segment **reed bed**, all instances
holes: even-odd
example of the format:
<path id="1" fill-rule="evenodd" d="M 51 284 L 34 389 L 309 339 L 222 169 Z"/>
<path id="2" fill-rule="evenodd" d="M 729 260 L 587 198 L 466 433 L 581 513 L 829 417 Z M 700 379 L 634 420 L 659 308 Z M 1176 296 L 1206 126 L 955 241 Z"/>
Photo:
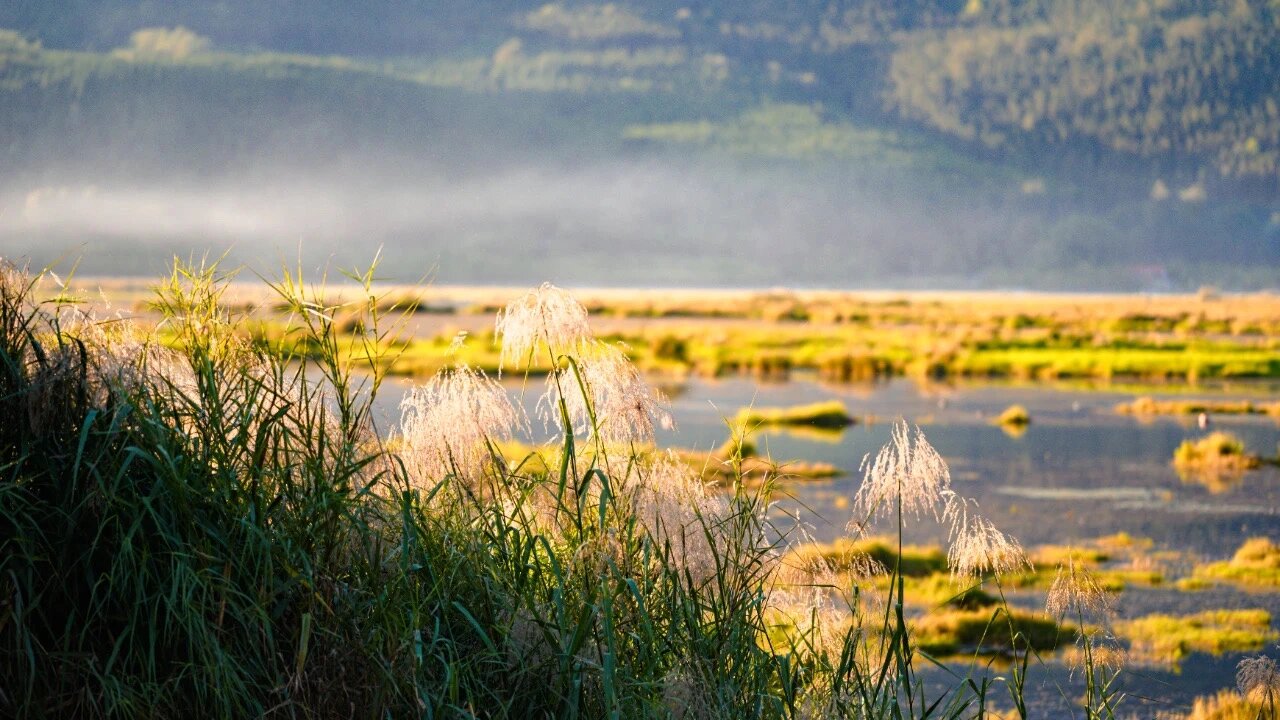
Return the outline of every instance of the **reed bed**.
<path id="1" fill-rule="evenodd" d="M 820 554 L 789 563 L 804 536 L 767 520 L 773 483 L 744 483 L 738 471 L 724 492 L 710 490 L 686 462 L 648 448 L 667 411 L 620 349 L 594 338 L 583 306 L 550 285 L 511 300 L 497 322 L 502 372 L 545 369 L 542 420 L 560 428 L 560 441 L 510 461 L 498 445 L 517 440 L 530 423 L 483 371 L 456 362 L 410 393 L 396 428 L 379 427 L 370 408 L 396 350 L 391 304 L 372 291 L 373 270 L 349 274 L 360 290 L 334 302 L 296 271 L 268 283 L 287 319 L 280 336 L 251 341 L 223 298 L 231 276 L 217 266 L 178 264 L 152 295 L 158 331 L 95 316 L 12 265 L 0 269 L 0 712 L 18 717 L 372 717 L 982 718 L 997 710 L 1027 718 L 1024 689 L 1039 648 L 1066 622 L 1074 624 L 1087 695 L 1066 700 L 1088 718 L 1116 717 L 1121 663 L 1108 627 L 1111 598 L 1068 553 L 1043 614 L 1009 609 L 999 578 L 1030 568 L 1022 549 L 952 490 L 947 466 L 919 432 L 899 423 L 890 444 L 867 463 L 850 526 L 856 534 L 878 525 L 889 535 L 876 552 L 841 558 L 839 572 Z M 963 612 L 963 660 L 943 665 L 929 653 L 905 613 L 907 535 L 918 522 L 943 523 L 952 540 L 941 563 L 959 595 L 983 588 L 989 601 Z M 1274 688 L 1262 657 L 1251 660 L 1241 689 L 1270 704 Z M 992 671 L 991 651 L 1013 658 L 1011 669 Z M 936 665 L 948 687 L 926 684 L 923 673 Z M 741 451 L 724 462 L 740 469 Z"/>

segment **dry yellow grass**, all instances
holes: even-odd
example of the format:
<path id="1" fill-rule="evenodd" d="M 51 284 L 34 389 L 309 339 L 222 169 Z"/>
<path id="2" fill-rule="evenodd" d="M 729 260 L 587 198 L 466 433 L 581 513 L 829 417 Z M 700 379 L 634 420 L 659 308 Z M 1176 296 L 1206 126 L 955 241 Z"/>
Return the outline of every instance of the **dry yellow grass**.
<path id="1" fill-rule="evenodd" d="M 1243 442 L 1229 432 L 1215 431 L 1197 440 L 1185 440 L 1175 451 L 1172 464 L 1184 478 L 1192 478 L 1205 484 L 1216 493 L 1229 485 L 1228 481 L 1260 466 L 1262 460 L 1255 455 L 1247 453 Z"/>
<path id="2" fill-rule="evenodd" d="M 1261 704 L 1244 698 L 1238 693 L 1232 690 L 1221 690 L 1215 695 L 1196 698 L 1190 711 L 1186 714 L 1174 713 L 1163 713 L 1157 716 L 1158 720 L 1260 720 L 1268 720 L 1269 716 Z"/>

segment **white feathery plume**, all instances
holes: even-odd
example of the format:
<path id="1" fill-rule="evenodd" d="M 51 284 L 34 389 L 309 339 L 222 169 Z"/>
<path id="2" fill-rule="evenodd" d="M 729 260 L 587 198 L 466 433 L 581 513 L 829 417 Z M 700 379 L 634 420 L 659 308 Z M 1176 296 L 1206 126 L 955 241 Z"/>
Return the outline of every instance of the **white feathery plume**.
<path id="1" fill-rule="evenodd" d="M 1021 569 L 1031 569 L 1031 565 L 1017 540 L 1003 533 L 989 521 L 975 513 L 969 513 L 964 501 L 949 504 L 947 513 L 953 520 L 948 558 L 952 579 L 978 580 L 987 574 L 999 576 Z"/>
<path id="2" fill-rule="evenodd" d="M 1264 700 L 1268 698 L 1280 700 L 1280 669 L 1274 659 L 1259 655 L 1242 659 L 1237 666 L 1236 681 L 1241 694 L 1247 698 L 1258 697 Z"/>
<path id="3" fill-rule="evenodd" d="M 1114 605 L 1113 596 L 1104 589 L 1088 569 L 1076 563 L 1075 559 L 1069 554 L 1066 561 L 1058 566 L 1057 572 L 1046 599 L 1046 612 L 1057 618 L 1067 617 L 1094 618 L 1107 622 L 1114 613 Z"/>
<path id="4" fill-rule="evenodd" d="M 930 514 L 940 520 L 939 507 L 950 501 L 954 494 L 950 488 L 950 473 L 945 461 L 928 442 L 918 427 L 913 436 L 906 422 L 899 420 L 893 427 L 891 440 L 872 459 L 868 455 L 861 465 L 865 477 L 854 498 L 855 523 L 860 523 L 863 518 L 894 514 L 899 499 L 904 520 L 908 514 L 917 518 Z"/>
<path id="5" fill-rule="evenodd" d="M 637 521 L 659 547 L 669 547 L 673 560 L 697 582 L 703 582 L 717 573 L 717 551 L 715 538 L 721 524 L 728 512 L 728 504 L 723 496 L 710 492 L 693 469 L 669 453 L 660 456 L 646 467 L 637 468 L 638 483 L 624 490 Z"/>
<path id="6" fill-rule="evenodd" d="M 549 283 L 545 283 L 512 301 L 498 314 L 495 325 L 496 335 L 501 337 L 500 370 L 507 362 L 520 363 L 527 362 L 540 345 L 545 345 L 555 355 L 572 352 L 593 338 L 589 327 L 587 310 L 567 292 Z"/>
<path id="7" fill-rule="evenodd" d="M 560 430 L 591 437 L 597 434 L 605 444 L 650 443 L 654 440 L 655 425 L 668 429 L 675 427 L 670 414 L 663 406 L 665 398 L 648 384 L 641 373 L 618 347 L 596 343 L 590 353 L 585 353 L 577 359 L 577 372 L 571 365 L 548 375 L 546 391 L 539 403 L 545 420 L 563 424 L 558 409 L 558 400 L 563 397 L 571 426 Z"/>
<path id="8" fill-rule="evenodd" d="M 438 480 L 455 473 L 465 479 L 472 479 L 482 471 L 491 458 L 486 440 L 509 440 L 514 429 L 523 429 L 528 425 L 524 415 L 512 403 L 500 385 L 481 371 L 463 365 L 451 370 L 442 370 L 423 386 L 412 388 L 401 403 L 402 412 L 403 456 L 413 477 L 420 483 Z"/>

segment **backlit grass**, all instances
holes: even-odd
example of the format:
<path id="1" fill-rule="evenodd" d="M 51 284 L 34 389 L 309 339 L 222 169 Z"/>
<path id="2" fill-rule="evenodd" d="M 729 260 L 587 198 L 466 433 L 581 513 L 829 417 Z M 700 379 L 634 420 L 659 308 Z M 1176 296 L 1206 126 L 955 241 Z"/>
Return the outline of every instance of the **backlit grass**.
<path id="1" fill-rule="evenodd" d="M 959 552 L 905 545 L 902 509 L 951 495 L 923 491 L 950 477 L 922 436 L 894 435 L 926 463 L 907 466 L 906 476 L 868 475 L 862 485 L 893 491 L 874 505 L 899 536 L 810 550 L 768 520 L 774 481 L 746 482 L 744 438 L 718 453 L 729 468 L 717 492 L 682 458 L 655 449 L 653 427 L 665 414 L 657 397 L 612 343 L 595 340 L 574 300 L 550 285 L 531 291 L 504 313 L 501 354 L 550 373 L 543 403 L 561 441 L 542 448 L 528 444 L 528 421 L 483 369 L 465 365 L 468 342 L 434 348 L 453 364 L 406 394 L 399 424 L 381 428 L 371 409 L 387 373 L 416 348 L 386 318 L 368 271 L 350 274 L 363 291 L 337 302 L 290 271 L 271 283 L 282 318 L 265 328 L 229 311 L 227 276 L 217 267 L 179 266 L 155 287 L 151 308 L 162 329 L 97 319 L 60 299 L 41 302 L 35 279 L 4 265 L 0 274 L 0 416 L 20 421 L 0 423 L 0 698 L 4 714 L 22 717 L 473 717 L 667 717 L 692 711 L 707 717 L 833 717 L 958 719 L 986 713 L 993 680 L 980 665 L 961 666 L 951 688 L 926 687 L 918 674 L 926 650 L 1008 654 L 1023 661 L 1008 684 L 1008 699 L 1020 708 L 1030 649 L 1044 649 L 1057 624 L 1014 610 L 983 586 L 1017 559 L 992 564 L 986 546 L 999 532 L 989 525 L 958 525 Z M 962 578 L 960 605 L 908 623 L 905 594 L 941 596 L 946 573 Z M 1001 552 L 1021 553 L 1016 543 L 999 534 Z"/>
<path id="2" fill-rule="evenodd" d="M 599 291 L 585 303 L 595 312 L 601 334 L 627 342 L 632 359 L 643 369 L 674 375 L 746 373 L 765 378 L 783 378 L 796 371 L 811 371 L 832 382 L 862 381 L 887 376 L 1014 378 L 1026 380 L 1071 379 L 1112 382 L 1136 380 L 1187 383 L 1211 379 L 1280 377 L 1280 300 L 1272 296 L 1166 297 L 1157 306 L 1144 297 L 969 294 L 745 293 L 706 291 L 619 291 Z M 478 329 L 470 317 L 499 310 L 513 291 L 483 287 L 423 289 L 390 287 L 383 309 L 431 309 L 434 329 L 396 340 L 401 351 L 389 372 L 410 376 L 430 375 L 456 358 L 490 372 L 497 369 L 492 333 Z M 254 333 L 277 337 L 282 304 L 237 285 L 226 300 L 233 306 L 252 307 L 263 322 Z M 456 326 L 472 328 L 474 340 L 461 350 L 451 349 Z M 350 289 L 336 288 L 329 293 L 335 305 L 355 296 Z M 121 285 L 117 291 L 126 306 L 138 289 Z M 546 371 L 544 358 L 534 358 L 535 365 Z"/>
<path id="3" fill-rule="evenodd" d="M 1204 399 L 1182 400 L 1158 400 L 1148 396 L 1141 396 L 1129 402 L 1119 404 L 1114 408 L 1118 413 L 1140 416 L 1163 415 L 1197 415 L 1203 413 L 1228 415 L 1255 414 L 1280 415 L 1280 402 L 1255 402 L 1248 400 L 1224 400 Z"/>

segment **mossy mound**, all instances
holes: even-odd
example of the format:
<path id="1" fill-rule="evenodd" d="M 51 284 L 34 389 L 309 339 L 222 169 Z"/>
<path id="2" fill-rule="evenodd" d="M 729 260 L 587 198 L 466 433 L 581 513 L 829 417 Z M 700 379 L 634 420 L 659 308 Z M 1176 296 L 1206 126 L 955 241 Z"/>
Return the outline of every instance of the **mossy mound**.
<path id="1" fill-rule="evenodd" d="M 1280 589 L 1280 547 L 1271 540 L 1262 536 L 1249 539 L 1238 549 L 1230 560 L 1212 563 L 1196 568 L 1193 574 L 1195 580 L 1205 581 L 1220 580 L 1233 583 L 1252 589 Z"/>
<path id="2" fill-rule="evenodd" d="M 1005 409 L 996 419 L 995 423 L 1002 426 L 1011 427 L 1025 427 L 1031 423 L 1031 417 L 1029 411 L 1023 406 L 1019 404 L 1014 404 Z"/>
<path id="3" fill-rule="evenodd" d="M 935 655 L 949 655 L 975 652 L 995 654 L 1029 648 L 1038 651 L 1048 651 L 1075 640 L 1078 632 L 1072 625 L 1058 623 L 1048 616 L 1014 609 L 1009 616 L 997 609 L 984 608 L 971 610 L 952 610 L 928 614 L 914 621 L 913 626 L 915 642 L 920 650 Z M 1014 642 L 1014 634 L 1019 635 L 1017 648 Z"/>
<path id="4" fill-rule="evenodd" d="M 738 426 L 749 428 L 773 426 L 808 426 L 837 429 L 847 427 L 856 422 L 843 403 L 835 400 L 804 405 L 780 408 L 771 407 L 751 408 L 742 408 L 735 417 L 735 422 Z"/>
<path id="5" fill-rule="evenodd" d="M 1216 431 L 1196 440 L 1186 440 L 1174 451 L 1173 464 L 1180 472 L 1205 473 L 1220 475 L 1238 474 L 1257 467 L 1262 463 L 1258 457 L 1247 453 L 1243 441 L 1228 432 Z"/>
<path id="6" fill-rule="evenodd" d="M 1271 628 L 1271 614 L 1262 609 L 1210 610 L 1183 616 L 1177 616 L 1159 613 L 1117 623 L 1118 635 L 1130 642 L 1132 655 L 1157 663 L 1175 663 L 1190 653 L 1197 652 L 1219 655 L 1228 652 L 1252 652 L 1277 639 L 1280 635 Z"/>
<path id="7" fill-rule="evenodd" d="M 1242 697 L 1238 692 L 1231 690 L 1221 690 L 1215 695 L 1195 698 L 1191 711 L 1186 714 L 1166 716 L 1171 720 L 1256 720 L 1267 717 L 1262 703 Z"/>
<path id="8" fill-rule="evenodd" d="M 898 566 L 899 558 L 895 545 L 889 539 L 873 538 L 858 540 L 842 538 L 830 543 L 814 543 L 798 547 L 789 553 L 791 561 L 801 563 L 824 561 L 836 572 L 845 572 L 860 568 L 867 558 L 890 571 Z M 901 573 L 910 579 L 926 577 L 947 571 L 947 557 L 943 550 L 935 546 L 904 546 L 901 557 Z"/>

